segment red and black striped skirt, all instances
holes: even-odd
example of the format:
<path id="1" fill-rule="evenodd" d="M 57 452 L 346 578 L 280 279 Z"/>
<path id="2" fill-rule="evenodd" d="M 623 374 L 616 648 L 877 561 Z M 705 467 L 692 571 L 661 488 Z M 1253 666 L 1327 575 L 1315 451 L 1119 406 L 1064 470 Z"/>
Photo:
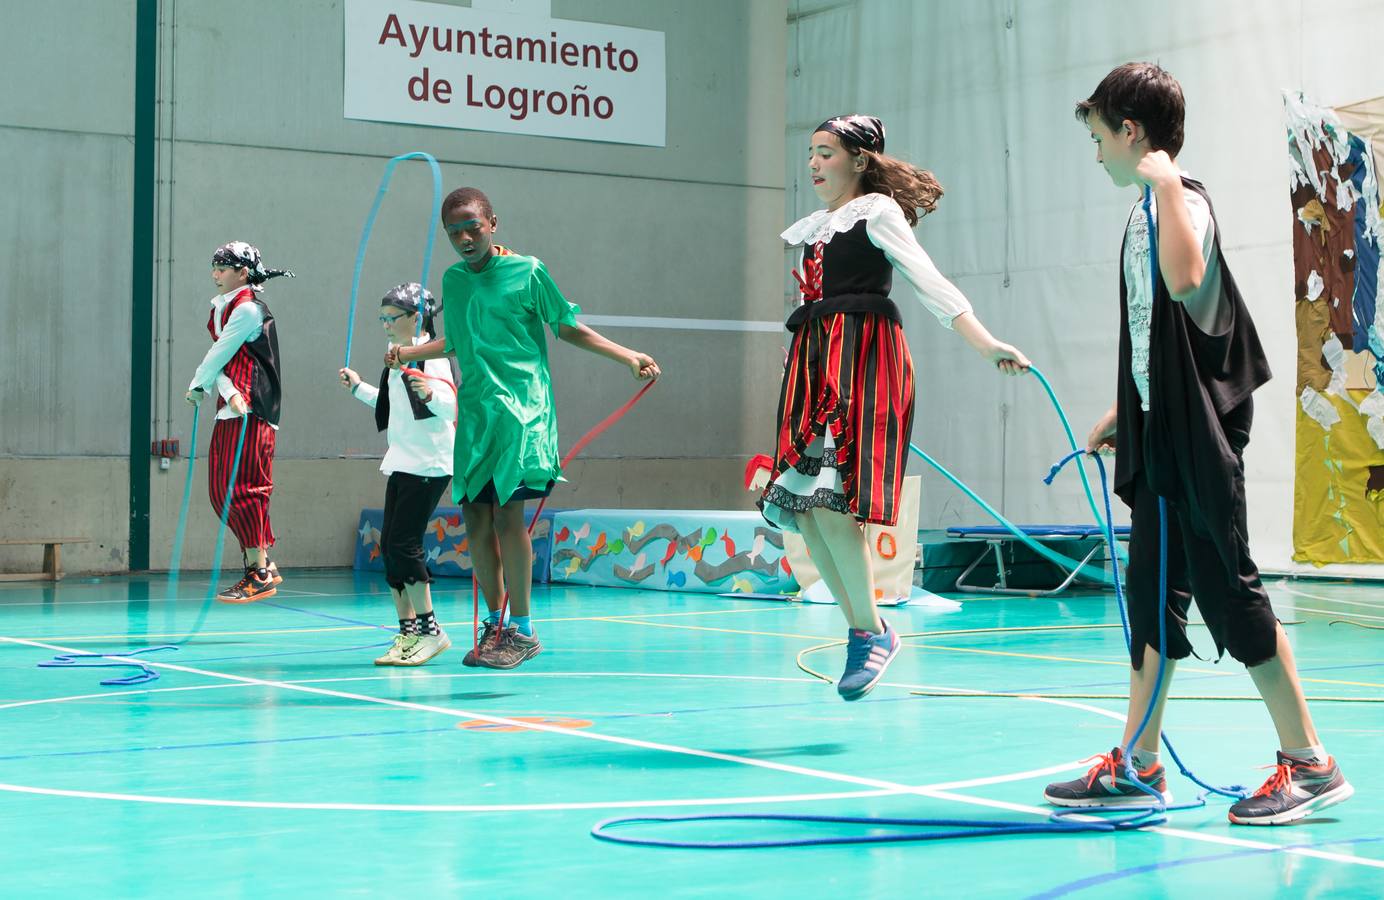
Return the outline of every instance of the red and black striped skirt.
<path id="1" fill-rule="evenodd" d="M 760 503 L 775 503 L 775 482 L 790 467 L 807 474 L 821 468 L 823 461 L 807 455 L 817 439 L 830 435 L 842 491 L 841 497 L 791 498 L 798 512 L 817 505 L 849 513 L 864 523 L 895 525 L 911 435 L 915 392 L 913 365 L 902 327 L 890 318 L 868 313 L 836 313 L 809 320 L 793 335 L 779 403 L 774 478 Z"/>

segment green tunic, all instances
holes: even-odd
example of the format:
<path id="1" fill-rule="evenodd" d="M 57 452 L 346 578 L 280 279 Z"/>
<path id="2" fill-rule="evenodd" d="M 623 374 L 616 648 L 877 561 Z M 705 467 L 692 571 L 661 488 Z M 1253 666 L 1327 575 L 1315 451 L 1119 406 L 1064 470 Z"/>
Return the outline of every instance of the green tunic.
<path id="1" fill-rule="evenodd" d="M 505 503 L 521 484 L 540 490 L 561 476 L 557 423 L 543 324 L 555 330 L 561 324 L 575 326 L 579 307 L 564 299 L 541 260 L 517 254 L 492 255 L 482 272 L 474 272 L 462 261 L 449 268 L 443 277 L 443 309 L 446 349 L 455 354 L 462 379 L 458 387 L 458 417 L 454 452 L 453 497 L 459 503 L 474 497 L 492 480 L 500 503 Z"/>

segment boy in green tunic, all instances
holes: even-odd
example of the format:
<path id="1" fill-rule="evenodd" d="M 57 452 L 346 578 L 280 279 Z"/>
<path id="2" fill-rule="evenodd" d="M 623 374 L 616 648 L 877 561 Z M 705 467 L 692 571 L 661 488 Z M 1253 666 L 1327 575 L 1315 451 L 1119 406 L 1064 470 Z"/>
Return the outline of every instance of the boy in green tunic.
<path id="1" fill-rule="evenodd" d="M 394 366 L 453 354 L 461 372 L 452 495 L 462 506 L 474 569 L 490 612 L 477 648 L 463 658 L 463 665 L 512 669 L 541 651 L 530 620 L 532 551 L 524 516 L 524 501 L 547 496 L 560 474 L 557 426 L 547 354 L 545 323 L 561 340 L 626 365 L 637 380 L 656 378 L 661 372 L 652 357 L 611 342 L 575 319 L 580 308 L 566 300 L 539 259 L 514 253 L 492 242 L 499 222 L 486 195 L 475 188 L 461 188 L 449 194 L 442 205 L 442 222 L 462 261 L 446 271 L 443 281 L 444 338 L 417 346 L 391 347 L 385 363 Z M 511 618 L 507 626 L 499 619 L 506 585 L 509 589 Z"/>

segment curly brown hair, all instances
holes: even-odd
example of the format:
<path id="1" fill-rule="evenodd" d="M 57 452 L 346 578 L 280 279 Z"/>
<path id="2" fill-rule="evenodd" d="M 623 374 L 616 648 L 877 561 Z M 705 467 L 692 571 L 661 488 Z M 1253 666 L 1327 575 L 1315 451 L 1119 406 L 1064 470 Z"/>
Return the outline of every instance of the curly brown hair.
<path id="1" fill-rule="evenodd" d="M 920 217 L 919 210 L 925 215 L 934 211 L 938 200 L 943 196 L 944 190 L 933 173 L 886 154 L 847 146 L 847 150 L 855 156 L 863 156 L 866 160 L 866 166 L 861 176 L 861 187 L 863 193 L 878 193 L 890 196 L 899 204 L 910 226 L 916 225 Z"/>

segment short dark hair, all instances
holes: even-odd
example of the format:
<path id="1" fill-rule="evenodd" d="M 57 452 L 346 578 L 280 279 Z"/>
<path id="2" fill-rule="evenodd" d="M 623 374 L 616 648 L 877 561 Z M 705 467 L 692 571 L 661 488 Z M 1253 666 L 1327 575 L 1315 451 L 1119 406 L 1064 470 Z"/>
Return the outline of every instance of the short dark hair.
<path id="1" fill-rule="evenodd" d="M 448 213 L 457 208 L 469 204 L 476 204 L 487 217 L 494 217 L 494 212 L 490 201 L 485 193 L 475 187 L 461 187 L 449 193 L 442 203 L 441 215 L 445 217 Z"/>
<path id="2" fill-rule="evenodd" d="M 1091 113 L 1095 111 L 1112 131 L 1117 129 L 1126 118 L 1142 125 L 1152 148 L 1162 150 L 1175 157 L 1180 152 L 1184 138 L 1185 101 L 1181 86 L 1173 76 L 1156 64 L 1131 62 L 1117 67 L 1105 76 L 1090 97 L 1077 103 L 1074 115 L 1083 122 L 1087 122 Z"/>

